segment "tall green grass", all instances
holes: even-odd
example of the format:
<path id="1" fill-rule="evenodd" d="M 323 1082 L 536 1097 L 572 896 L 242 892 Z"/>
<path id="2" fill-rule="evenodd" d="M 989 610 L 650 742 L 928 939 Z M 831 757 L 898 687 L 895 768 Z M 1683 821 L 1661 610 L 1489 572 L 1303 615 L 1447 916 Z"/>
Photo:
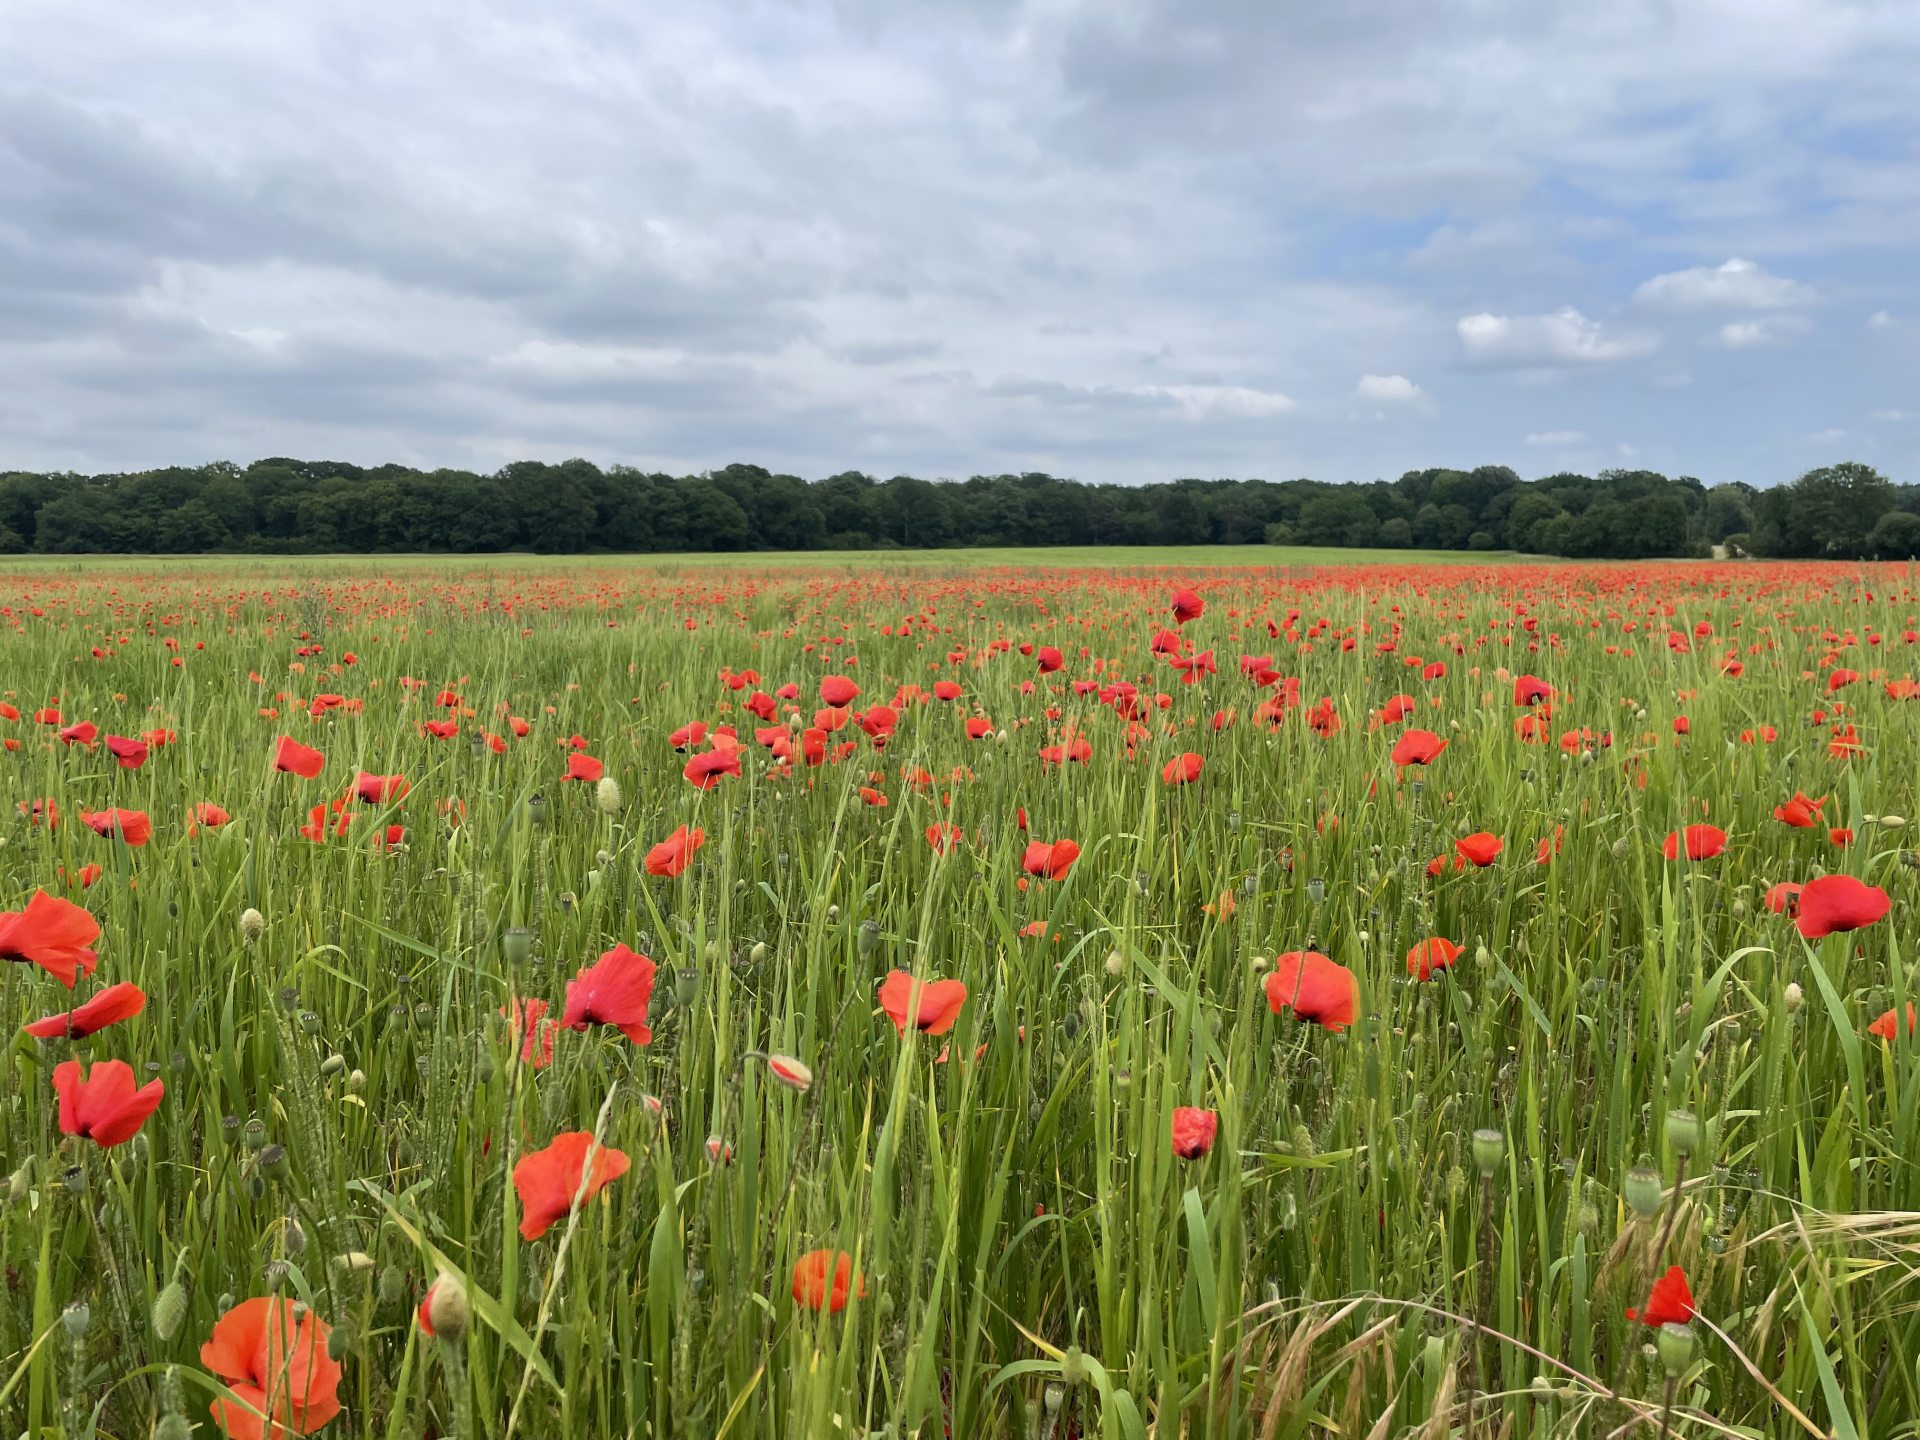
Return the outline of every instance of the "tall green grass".
<path id="1" fill-rule="evenodd" d="M 1088 573 L 1014 578 L 574 570 L 392 576 L 340 566 L 276 586 L 206 574 L 11 578 L 9 791 L 59 801 L 57 830 L 10 815 L 0 865 L 7 909 L 42 887 L 81 901 L 102 923 L 100 982 L 137 980 L 147 1012 L 84 1042 L 12 1040 L 2 1144 L 12 1183 L 0 1220 L 0 1407 L 13 1434 L 143 1436 L 176 1411 L 211 1431 L 200 1346 L 234 1300 L 293 1295 L 336 1327 L 345 1435 L 1034 1436 L 1599 1435 L 1658 1418 L 1667 1374 L 1626 1311 L 1669 1263 L 1685 1267 L 1704 1323 L 1671 1422 L 1684 1434 L 1912 1436 L 1920 1410 L 1920 1078 L 1913 1049 L 1862 1032 L 1912 991 L 1913 832 L 1866 818 L 1912 814 L 1920 728 L 1870 680 L 1843 691 L 1869 753 L 1837 761 L 1815 725 L 1827 631 L 1885 634 L 1840 663 L 1909 673 L 1907 578 L 1806 570 L 1358 572 L 1338 580 L 1219 579 L 1187 639 L 1217 649 L 1221 673 L 1191 687 L 1146 653 L 1171 584 Z M 822 674 L 854 675 L 868 704 L 952 677 L 966 698 L 904 706 L 893 740 L 836 764 L 772 774 L 721 667 L 799 684 L 807 718 Z M 516 995 L 562 1002 L 567 979 L 620 941 L 658 961 L 653 1044 L 561 1031 L 549 1069 L 523 1067 L 502 1009 Z M 124 1058 L 168 1087 L 139 1141 L 108 1152 L 59 1135 L 48 1075 L 65 1058 Z M 633 1168 L 545 1238 L 520 1239 L 511 1168 L 561 1131 L 596 1130 Z M 1851 872 L 1894 896 L 1887 922 L 1810 946 L 1761 903 L 1767 882 Z M 1259 981 L 1275 953 L 1314 947 L 1355 971 L 1362 1017 L 1340 1035 L 1270 1012 Z M 1237 656 L 1263 653 L 1344 718 L 1338 734 L 1257 725 Z M 968 985 L 952 1034 L 901 1038 L 873 998 L 891 968 Z M 316 847 L 296 827 L 362 770 L 407 775 L 412 793 Z M 1092 676 L 1092 657 L 1168 696 L 1131 760 L 1113 710 L 1052 682 Z M 740 726 L 747 773 L 702 794 L 666 737 L 691 719 Z M 1401 782 L 1368 713 L 1403 690 L 1450 748 Z M 178 732 L 135 772 L 30 721 L 49 697 L 107 733 Z M 1507 671 L 1559 686 L 1550 727 L 1613 733 L 1586 756 L 1516 736 Z M 817 1248 L 850 1252 L 867 1290 L 837 1315 L 795 1305 L 792 1264 Z M 1677 1177 L 1669 1114 L 1702 1119 L 1681 1192 L 1641 1218 L 1622 1192 L 1636 1164 Z M 475 1313 L 458 1348 L 422 1335 L 413 1310 L 440 1270 L 463 1277 Z M 465 698 L 464 730 L 506 732 L 501 707 L 534 723 L 507 751 L 420 735 L 443 686 Z M 1065 881 L 1016 887 L 1025 840 L 1069 837 L 1085 851 Z M 149 811 L 156 837 L 140 851 L 96 838 L 78 814 L 112 804 Z M 1799 788 L 1858 835 L 1844 851 L 1770 813 Z M 45 975 L 11 964 L 0 976 L 15 1024 L 63 1007 Z M 1426 862 L 1482 828 L 1506 839 L 1495 866 L 1428 879 Z M 1704 817 L 1733 836 L 1713 862 L 1666 862 L 1662 837 Z M 708 842 L 678 879 L 645 876 L 645 850 L 687 822 Z M 1180 1161 L 1168 1133 L 1176 1105 L 1220 1112 L 1212 1153 Z M 559 778 L 576 732 L 619 784 L 618 806 Z M 1426 985 L 1407 980 L 1405 951 L 1431 934 L 1466 946 L 1458 966 Z M 268 769 L 281 732 L 327 753 L 319 781 Z M 1094 743 L 1091 764 L 1046 768 L 1036 753 L 1072 724 Z M 1334 627 L 1302 651 L 1264 629 L 1295 608 Z M 804 1094 L 772 1082 L 762 1054 L 798 1056 L 816 1076 Z M 1207 757 L 1196 786 L 1163 786 L 1160 766 L 1187 749 Z M 1025 640 L 1068 651 L 1062 675 L 1036 678 Z M 232 824 L 187 836 L 196 800 L 226 805 Z M 1663 635 L 1706 619 L 1718 635 L 1674 654 Z M 922 831 L 950 819 L 971 838 L 941 857 Z M 303 704 L 325 690 L 365 702 L 312 721 Z M 1470 1137 L 1487 1127 L 1506 1143 L 1484 1179 Z M 156 1328 L 155 1302 L 178 1280 L 185 1314 Z M 1451 667 L 1424 683 L 1410 653 Z"/>

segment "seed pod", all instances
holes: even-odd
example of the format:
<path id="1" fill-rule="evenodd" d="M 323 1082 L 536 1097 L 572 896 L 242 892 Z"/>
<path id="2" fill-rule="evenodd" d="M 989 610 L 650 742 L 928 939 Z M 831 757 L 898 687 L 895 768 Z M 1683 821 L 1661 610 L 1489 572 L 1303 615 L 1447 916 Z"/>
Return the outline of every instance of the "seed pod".
<path id="1" fill-rule="evenodd" d="M 516 966 L 523 965 L 530 959 L 532 951 L 532 933 L 524 927 L 512 927 L 503 932 L 502 945 L 503 956 L 508 963 Z"/>
<path id="2" fill-rule="evenodd" d="M 676 972 L 675 987 L 675 999 L 678 1006 L 684 1009 L 692 1006 L 698 997 L 699 989 L 699 971 L 692 967 L 683 967 Z"/>
<path id="3" fill-rule="evenodd" d="M 1676 1108 L 1668 1112 L 1666 1130 L 1668 1142 L 1679 1156 L 1690 1156 L 1698 1146 L 1700 1137 L 1700 1126 L 1697 1117 L 1689 1110 Z"/>
<path id="4" fill-rule="evenodd" d="M 1667 1375 L 1675 1379 L 1685 1373 L 1691 1362 L 1695 1346 L 1695 1334 L 1689 1325 L 1675 1323 L 1662 1324 L 1656 1338 L 1658 1354 Z"/>
<path id="5" fill-rule="evenodd" d="M 1624 1195 L 1633 1211 L 1642 1218 L 1650 1217 L 1658 1211 L 1663 1197 L 1664 1187 L 1660 1174 L 1650 1167 L 1641 1166 L 1631 1169 L 1627 1174 L 1624 1187 Z"/>
<path id="6" fill-rule="evenodd" d="M 284 1146 L 277 1144 L 265 1146 L 259 1153 L 258 1162 L 260 1173 L 267 1178 L 279 1181 L 288 1178 L 291 1169 L 288 1155 Z"/>
<path id="7" fill-rule="evenodd" d="M 1504 1157 L 1506 1145 L 1504 1134 L 1499 1129 L 1483 1128 L 1473 1132 L 1471 1147 L 1474 1161 L 1483 1179 L 1491 1179 L 1497 1172 Z"/>
<path id="8" fill-rule="evenodd" d="M 90 1307 L 83 1301 L 75 1301 L 67 1306 L 61 1317 L 62 1324 L 69 1338 L 76 1342 L 84 1338 L 90 1325 L 91 1317 Z"/>
<path id="9" fill-rule="evenodd" d="M 881 928 L 876 921 L 870 919 L 862 922 L 859 928 L 857 938 L 857 951 L 863 957 L 870 955 L 877 946 L 881 936 Z"/>
<path id="10" fill-rule="evenodd" d="M 328 1335 L 326 1347 L 329 1358 L 337 1363 L 346 1359 L 350 1352 L 355 1338 L 355 1334 L 351 1318 L 342 1318 L 335 1321 Z"/>

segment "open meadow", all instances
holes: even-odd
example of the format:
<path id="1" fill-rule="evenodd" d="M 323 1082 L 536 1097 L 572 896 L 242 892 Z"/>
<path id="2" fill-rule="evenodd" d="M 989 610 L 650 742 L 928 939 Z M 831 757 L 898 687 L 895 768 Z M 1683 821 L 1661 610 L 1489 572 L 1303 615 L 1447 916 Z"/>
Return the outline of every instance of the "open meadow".
<path id="1" fill-rule="evenodd" d="M 1794 1436 L 1887 1440 L 1920 1434 L 1920 1072 L 1913 1035 L 1920 585 L 1907 565 L 1584 565 L 1356 552 L 1323 569 L 1312 552 L 1233 550 L 642 559 L 25 561 L 0 568 L 0 729 L 10 793 L 0 828 L 0 953 L 11 1042 L 0 1132 L 0 1430 L 31 1436 L 831 1437 Z"/>

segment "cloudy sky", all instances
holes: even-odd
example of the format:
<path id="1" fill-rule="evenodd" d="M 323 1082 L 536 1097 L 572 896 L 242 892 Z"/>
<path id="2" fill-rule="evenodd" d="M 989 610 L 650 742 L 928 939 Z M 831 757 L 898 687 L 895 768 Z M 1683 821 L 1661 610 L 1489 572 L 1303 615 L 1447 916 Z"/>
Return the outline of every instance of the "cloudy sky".
<path id="1" fill-rule="evenodd" d="M 1894 0 L 896 0 L 473 3 L 0 0 L 0 468 L 117 469 L 273 454 L 492 468 L 511 458 L 583 456 L 684 472 L 743 459 L 816 477 L 847 468 L 936 476 L 1025 469 L 1131 482 L 1186 474 L 1367 479 L 1426 464 L 1510 463 L 1524 474 L 1628 464 L 1767 485 L 1840 457 L 1920 481 L 1920 4 Z"/>

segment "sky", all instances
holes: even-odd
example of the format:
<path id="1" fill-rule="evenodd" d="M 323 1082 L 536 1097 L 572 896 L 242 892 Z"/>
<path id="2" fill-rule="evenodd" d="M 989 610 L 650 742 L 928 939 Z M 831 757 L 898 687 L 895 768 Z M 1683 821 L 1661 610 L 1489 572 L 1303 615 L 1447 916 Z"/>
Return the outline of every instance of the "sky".
<path id="1" fill-rule="evenodd" d="M 898 0 L 463 3 L 0 0 L 0 469 L 122 470 L 274 455 L 477 468 L 574 456 L 687 474 L 741 460 L 815 478 L 848 469 L 935 477 L 1031 470 L 1127 484 L 1185 476 L 1368 480 L 1427 465 L 1509 464 L 1525 476 L 1626 465 L 1766 486 L 1843 458 L 1920 482 L 1920 4 L 1891 0 Z"/>

